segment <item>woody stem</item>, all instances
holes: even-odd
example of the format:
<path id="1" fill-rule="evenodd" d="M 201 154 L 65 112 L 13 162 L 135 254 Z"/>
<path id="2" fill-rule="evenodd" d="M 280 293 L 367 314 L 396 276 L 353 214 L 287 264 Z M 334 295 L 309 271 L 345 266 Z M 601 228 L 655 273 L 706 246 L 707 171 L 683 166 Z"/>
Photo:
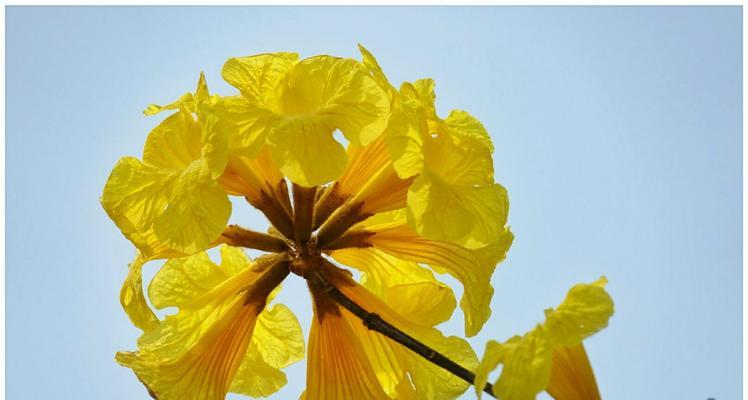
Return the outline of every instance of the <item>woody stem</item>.
<path id="1" fill-rule="evenodd" d="M 475 374 L 451 360 L 442 354 L 420 342 L 416 339 L 385 321 L 377 314 L 366 310 L 347 296 L 336 287 L 330 283 L 319 273 L 314 273 L 306 278 L 315 286 L 324 292 L 327 296 L 359 318 L 368 329 L 376 331 L 413 351 L 432 363 L 444 369 L 470 384 L 473 385 L 475 380 Z M 487 382 L 482 391 L 494 397 L 493 386 Z"/>

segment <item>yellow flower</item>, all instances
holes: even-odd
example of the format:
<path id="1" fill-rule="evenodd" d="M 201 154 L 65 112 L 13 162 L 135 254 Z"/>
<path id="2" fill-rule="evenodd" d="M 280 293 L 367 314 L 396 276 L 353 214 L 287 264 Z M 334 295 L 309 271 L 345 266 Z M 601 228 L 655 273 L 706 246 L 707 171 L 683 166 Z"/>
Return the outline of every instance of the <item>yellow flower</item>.
<path id="1" fill-rule="evenodd" d="M 400 178 L 416 177 L 407 194 L 408 224 L 419 234 L 430 239 L 453 242 L 474 248 L 489 245 L 505 232 L 509 205 L 506 190 L 493 181 L 493 146 L 486 130 L 478 120 L 465 111 L 453 109 L 446 119 L 438 118 L 435 109 L 435 83 L 429 79 L 403 83 L 398 91 L 389 83 L 374 57 L 360 45 L 364 64 L 378 83 L 387 90 L 392 102 L 392 116 L 385 134 L 395 170 Z"/>
<path id="2" fill-rule="evenodd" d="M 476 368 L 478 359 L 464 339 L 443 336 L 434 326 L 451 318 L 456 302 L 450 287 L 436 280 L 432 271 L 418 264 L 430 265 L 433 271 L 451 273 L 467 286 L 461 305 L 466 314 L 466 329 L 476 332 L 488 317 L 491 294 L 490 276 L 497 262 L 503 259 L 513 237 L 508 231 L 492 245 L 470 250 L 453 243 L 424 239 L 409 228 L 405 216 L 405 194 L 411 181 L 397 178 L 382 139 L 367 146 L 349 146 L 349 162 L 340 179 L 325 187 L 305 188 L 293 184 L 292 229 L 286 236 L 273 231 L 268 235 L 229 225 L 219 240 L 232 245 L 222 247 L 223 269 L 235 272 L 224 273 L 211 263 L 205 253 L 170 259 L 149 285 L 149 298 L 156 307 L 178 306 L 179 313 L 158 323 L 139 290 L 142 258 L 136 261 L 124 289 L 134 301 L 124 304 L 132 320 L 145 331 L 136 352 L 118 354 L 119 362 L 133 369 L 146 386 L 161 399 L 194 398 L 219 398 L 233 390 L 237 379 L 266 382 L 280 374 L 281 362 L 259 370 L 241 369 L 241 363 L 256 363 L 257 356 L 230 358 L 230 354 L 244 354 L 255 338 L 251 330 L 255 319 L 262 318 L 265 299 L 275 286 L 253 285 L 261 275 L 256 270 L 270 270 L 271 259 L 283 270 L 305 277 L 318 273 L 356 303 L 468 369 Z M 306 399 L 382 398 L 451 399 L 460 395 L 470 385 L 392 340 L 369 329 L 363 321 L 328 298 L 320 288 L 310 284 L 315 313 L 309 337 Z M 238 265 L 250 265 L 248 260 L 242 261 L 235 245 L 275 252 L 277 258 L 260 258 L 256 263 L 263 267 L 246 267 L 246 274 Z M 360 270 L 363 274 L 362 286 L 351 279 L 348 272 L 332 264 L 333 260 Z M 185 385 L 180 377 L 206 376 L 202 385 Z M 257 303 L 246 304 L 249 288 L 258 288 Z M 279 389 L 280 380 L 267 391 Z M 393 311 L 391 304 L 404 304 Z M 246 389 L 240 393 L 256 395 Z"/>
<path id="3" fill-rule="evenodd" d="M 514 238 L 507 225 L 508 201 L 505 189 L 493 181 L 493 146 L 481 122 L 463 111 L 453 111 L 443 120 L 435 114 L 433 80 L 419 80 L 394 89 L 371 54 L 361 47 L 363 62 L 320 55 L 299 61 L 295 53 L 277 53 L 229 59 L 223 67 L 222 76 L 241 93 L 233 96 L 210 96 L 202 75 L 197 90 L 166 106 L 150 106 L 145 114 L 174 110 L 148 136 L 141 160 L 126 156 L 114 166 L 101 200 L 106 212 L 139 251 L 120 292 L 120 300 L 133 324 L 143 330 L 136 351 L 117 353 L 117 362 L 132 369 L 153 396 L 163 400 L 190 399 L 222 399 L 229 391 L 259 398 L 274 393 L 287 382 L 281 369 L 302 358 L 305 345 L 296 319 L 288 308 L 278 303 L 269 307 L 281 282 L 291 273 L 308 280 L 314 313 L 308 340 L 307 386 L 303 396 L 307 400 L 380 399 L 454 399 L 467 389 L 479 359 L 464 339 L 444 336 L 435 326 L 451 318 L 457 302 L 451 288 L 438 280 L 434 273 L 454 276 L 464 287 L 461 303 L 467 337 L 478 333 L 491 315 L 491 277 L 497 264 L 503 260 Z M 500 353 L 526 358 L 526 347 L 543 354 L 532 384 L 552 393 L 568 393 L 579 385 L 566 385 L 579 374 L 540 368 L 547 357 L 559 365 L 566 363 L 586 374 L 577 346 L 587 333 L 575 330 L 577 308 L 571 303 L 549 314 L 549 321 L 535 332 L 502 346 Z M 231 213 L 230 196 L 241 196 L 266 216 L 271 226 L 265 233 L 227 224 Z M 141 272 L 145 262 L 168 259 L 148 286 L 148 296 L 143 293 Z M 147 302 L 159 309 L 176 306 L 177 312 L 160 321 Z M 241 246 L 270 253 L 251 261 L 243 254 Z M 220 244 L 221 264 L 214 264 L 205 251 Z M 443 367 L 445 359 L 468 373 L 459 377 Z M 339 129 L 348 142 L 347 149 L 332 136 Z M 362 272 L 358 283 L 346 266 Z M 411 340 L 424 347 L 403 346 Z"/>
<path id="4" fill-rule="evenodd" d="M 607 280 L 603 278 L 590 284 L 579 284 L 572 287 L 563 302 L 555 309 L 546 310 L 546 321 L 522 336 L 514 336 L 502 344 L 491 340 L 487 345 L 483 359 L 476 372 L 475 391 L 480 398 L 480 390 L 488 380 L 488 374 L 500 364 L 504 364 L 501 375 L 493 387 L 493 393 L 503 400 L 527 400 L 534 399 L 538 392 L 546 391 L 557 400 L 585 399 L 594 400 L 600 398 L 594 376 L 582 344 L 583 340 L 607 326 L 608 321 L 613 312 L 613 302 L 604 289 Z"/>
<path id="5" fill-rule="evenodd" d="M 214 265 L 205 253 L 169 260 L 153 279 L 148 288 L 150 300 L 156 308 L 179 307 L 179 312 L 145 331 L 138 342 L 139 351 L 118 353 L 116 358 L 119 363 L 131 368 L 154 396 L 160 399 L 223 399 L 228 391 L 257 397 L 270 395 L 286 384 L 286 377 L 279 369 L 303 358 L 304 345 L 301 330 L 295 317 L 287 307 L 277 304 L 269 308 L 264 306 L 272 300 L 271 293 L 288 274 L 288 262 L 279 255 L 265 257 L 251 263 L 239 248 L 221 246 L 222 263 Z"/>
<path id="6" fill-rule="evenodd" d="M 232 145 L 252 158 L 266 143 L 274 160 L 289 179 L 302 186 L 313 186 L 326 183 L 338 177 L 346 165 L 346 154 L 343 146 L 333 138 L 333 131 L 339 129 L 350 143 L 361 145 L 369 144 L 381 134 L 389 118 L 389 105 L 385 93 L 366 73 L 359 63 L 353 60 L 327 56 L 316 56 L 299 61 L 295 53 L 275 53 L 229 59 L 224 65 L 222 74 L 225 80 L 241 91 L 241 95 L 223 99 L 219 105 L 220 115 L 234 126 Z"/>
<path id="7" fill-rule="evenodd" d="M 195 94 L 187 94 L 178 101 L 163 108 L 152 106 L 145 113 L 152 113 L 165 109 L 179 110 L 165 119 L 149 134 L 144 147 L 142 161 L 132 157 L 124 157 L 115 165 L 105 186 L 101 202 L 110 217 L 147 259 L 164 258 L 196 253 L 209 247 L 218 237 L 224 228 L 231 212 L 231 204 L 226 193 L 217 183 L 217 179 L 222 173 L 228 160 L 226 132 L 221 129 L 212 112 L 212 102 L 202 74 Z"/>
<path id="8" fill-rule="evenodd" d="M 390 339 L 367 328 L 364 322 L 326 297 L 318 288 L 311 287 L 314 304 L 314 314 L 309 339 L 306 399 L 450 399 L 457 397 L 468 388 L 468 384 Z M 451 289 L 435 281 L 430 272 L 420 267 L 383 255 L 381 267 L 397 266 L 401 270 L 388 285 L 369 281 L 365 288 L 352 281 L 348 272 L 327 263 L 323 265 L 322 274 L 351 299 L 364 308 L 375 312 L 383 319 L 469 369 L 477 367 L 477 356 L 466 342 L 458 337 L 444 337 L 433 325 L 449 318 L 455 305 Z M 390 307 L 398 304 L 397 312 Z"/>

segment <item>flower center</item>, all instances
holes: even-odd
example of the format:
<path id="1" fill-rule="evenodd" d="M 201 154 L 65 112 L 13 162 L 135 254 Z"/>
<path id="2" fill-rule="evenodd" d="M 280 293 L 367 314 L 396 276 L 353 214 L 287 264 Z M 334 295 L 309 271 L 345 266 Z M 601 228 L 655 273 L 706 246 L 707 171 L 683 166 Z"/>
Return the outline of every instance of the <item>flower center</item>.
<path id="1" fill-rule="evenodd" d="M 277 253 L 285 253 L 289 261 L 289 271 L 306 278 L 311 273 L 320 271 L 327 260 L 322 256 L 327 252 L 339 249 L 355 247 L 371 247 L 368 238 L 373 234 L 362 229 L 350 228 L 372 215 L 362 211 L 364 202 L 339 197 L 336 193 L 336 183 L 323 187 L 305 187 L 293 184 L 290 189 L 284 180 L 277 184 L 260 191 L 259 199 L 246 198 L 250 204 L 262 212 L 268 219 L 272 227 L 269 234 L 251 231 L 234 225 L 229 226 L 222 235 L 222 240 L 231 245 L 239 246 Z"/>

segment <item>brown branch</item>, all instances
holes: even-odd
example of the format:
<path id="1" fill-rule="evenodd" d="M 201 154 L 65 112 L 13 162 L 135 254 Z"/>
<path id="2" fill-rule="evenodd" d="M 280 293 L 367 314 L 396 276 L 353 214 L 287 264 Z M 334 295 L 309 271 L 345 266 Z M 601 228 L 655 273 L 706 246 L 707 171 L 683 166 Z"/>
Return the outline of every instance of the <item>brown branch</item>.
<path id="1" fill-rule="evenodd" d="M 448 371 L 473 386 L 475 379 L 475 374 L 451 360 L 442 354 L 420 342 L 416 339 L 383 320 L 378 314 L 367 311 L 348 297 L 336 287 L 327 281 L 318 271 L 306 277 L 310 283 L 324 292 L 327 296 L 359 318 L 368 329 L 376 331 L 413 351 L 430 362 Z M 487 382 L 482 391 L 496 398 L 493 392 L 493 386 Z"/>

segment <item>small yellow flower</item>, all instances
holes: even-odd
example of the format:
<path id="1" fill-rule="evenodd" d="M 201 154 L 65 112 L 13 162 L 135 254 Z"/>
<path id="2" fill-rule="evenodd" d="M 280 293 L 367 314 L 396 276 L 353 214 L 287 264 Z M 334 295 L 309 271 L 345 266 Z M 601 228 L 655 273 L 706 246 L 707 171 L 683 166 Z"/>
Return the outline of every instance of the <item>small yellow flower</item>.
<path id="1" fill-rule="evenodd" d="M 590 284 L 579 284 L 572 287 L 563 302 L 555 309 L 546 310 L 546 321 L 522 336 L 515 336 L 503 343 L 491 341 L 487 344 L 485 354 L 476 373 L 476 393 L 480 397 L 480 390 L 487 382 L 488 374 L 500 364 L 504 364 L 501 375 L 493 387 L 493 393 L 503 400 L 533 400 L 539 392 L 546 391 L 558 400 L 594 400 L 600 398 L 594 376 L 582 344 L 583 340 L 607 326 L 608 321 L 613 313 L 613 301 L 604 289 L 607 280 L 602 278 Z"/>

